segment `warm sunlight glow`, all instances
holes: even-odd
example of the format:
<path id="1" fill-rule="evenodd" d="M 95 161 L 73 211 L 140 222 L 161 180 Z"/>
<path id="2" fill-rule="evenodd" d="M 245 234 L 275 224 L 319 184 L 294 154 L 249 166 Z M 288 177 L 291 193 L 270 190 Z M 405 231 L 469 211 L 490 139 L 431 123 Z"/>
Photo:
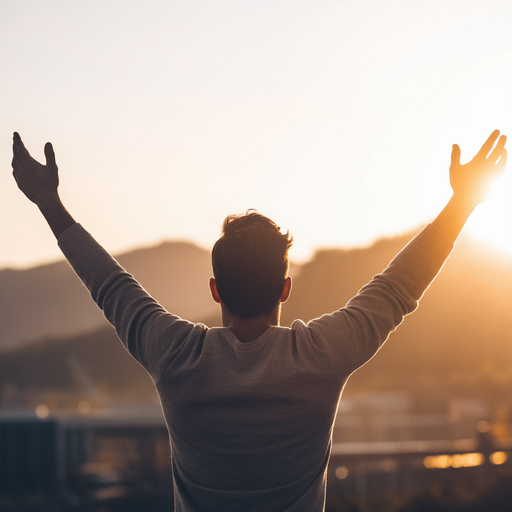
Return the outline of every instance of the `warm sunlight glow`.
<path id="1" fill-rule="evenodd" d="M 477 239 L 512 254 L 512 202 L 510 199 L 512 196 L 512 173 L 507 172 L 493 187 L 491 196 L 487 202 L 480 206 L 470 219 L 467 225 L 468 232 Z"/>
<path id="2" fill-rule="evenodd" d="M 451 191 L 447 179 L 452 144 L 457 143 L 461 149 L 461 163 L 465 164 L 477 153 L 486 137 L 495 129 L 499 129 L 502 135 L 510 136 L 510 126 L 507 119 L 498 113 L 509 111 L 512 106 L 512 100 L 509 93 L 511 76 L 507 68 L 500 66 L 491 66 L 460 87 L 445 113 L 445 117 L 436 129 L 436 136 L 431 143 L 429 153 L 425 159 L 422 178 L 422 198 L 424 210 L 432 219 L 451 196 Z M 508 168 L 496 182 L 489 184 L 491 192 L 487 200 L 474 211 L 463 231 L 489 246 L 512 253 L 512 175 L 509 158 Z"/>
<path id="3" fill-rule="evenodd" d="M 501 178 L 494 182 L 489 184 L 490 193 L 488 198 L 485 202 L 478 206 L 469 219 L 463 230 L 479 241 L 502 251 L 512 254 L 512 200 L 512 173 L 509 169 Z M 431 179 L 431 183 L 427 184 L 427 178 L 425 180 L 424 202 L 428 204 L 432 212 L 432 216 L 436 215 L 436 211 L 442 208 L 450 196 L 448 187 L 438 190 L 434 190 L 435 181 Z"/>
<path id="4" fill-rule="evenodd" d="M 450 193 L 447 178 L 451 144 L 459 143 L 466 163 L 494 128 L 511 135 L 512 88 L 510 30 L 512 2 L 451 2 L 433 0 L 427 3 L 397 0 L 392 10 L 383 2 L 334 2 L 299 2 L 290 16 L 290 2 L 233 2 L 234 9 L 202 1 L 199 16 L 195 2 L 122 2 L 66 3 L 66 9 L 45 9 L 45 2 L 6 2 L 0 39 L 5 49 L 24 32 L 26 39 L 14 52 L 0 52 L 1 69 L 17 70 L 2 76 L 2 130 L 0 187 L 2 191 L 0 234 L 0 266 L 27 267 L 63 257 L 38 212 L 22 197 L 10 172 L 12 131 L 19 131 L 35 158 L 42 158 L 44 142 L 53 141 L 61 174 L 61 195 L 68 209 L 110 252 L 117 253 L 169 239 L 186 239 L 211 248 L 225 215 L 254 207 L 294 234 L 293 260 L 305 260 L 319 247 L 355 247 L 414 229 L 435 217 Z M 486 239 L 512 248 L 504 216 L 491 228 L 472 227 L 476 234 L 485 233 Z"/>

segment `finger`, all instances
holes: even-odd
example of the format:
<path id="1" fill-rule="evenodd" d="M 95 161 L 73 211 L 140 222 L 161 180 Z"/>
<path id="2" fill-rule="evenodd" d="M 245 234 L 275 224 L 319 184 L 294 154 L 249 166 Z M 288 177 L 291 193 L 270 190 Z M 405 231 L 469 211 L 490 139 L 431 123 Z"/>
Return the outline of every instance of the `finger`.
<path id="1" fill-rule="evenodd" d="M 486 141 L 482 146 L 478 153 L 477 153 L 476 157 L 487 157 L 500 133 L 499 130 L 494 130 Z"/>
<path id="2" fill-rule="evenodd" d="M 17 132 L 14 132 L 13 137 L 13 150 L 14 154 L 18 159 L 23 160 L 27 160 L 27 158 L 31 156 L 30 155 L 23 142 L 20 136 Z"/>
<path id="3" fill-rule="evenodd" d="M 489 177 L 493 183 L 497 181 L 503 174 L 505 170 L 507 162 L 507 151 L 508 150 L 504 149 L 498 162 L 493 165 L 489 172 Z"/>
<path id="4" fill-rule="evenodd" d="M 57 168 L 57 166 L 55 158 L 55 154 L 51 143 L 49 142 L 47 143 L 46 143 L 44 148 L 44 152 L 46 159 L 46 163 L 47 167 L 50 167 Z"/>
<path id="5" fill-rule="evenodd" d="M 460 147 L 456 144 L 452 145 L 451 162 L 450 168 L 460 167 L 460 160 L 461 152 Z"/>
<path id="6" fill-rule="evenodd" d="M 18 152 L 18 147 L 17 136 L 19 139 L 19 135 L 15 132 L 13 136 L 13 142 L 12 147 L 13 151 L 13 155 L 16 155 Z"/>
<path id="7" fill-rule="evenodd" d="M 496 174 L 498 176 L 499 176 L 504 172 L 507 162 L 507 150 L 503 149 L 500 156 L 500 160 L 495 164 Z"/>
<path id="8" fill-rule="evenodd" d="M 19 149 L 26 149 L 22 140 L 18 132 L 14 132 L 13 135 L 13 141 L 15 146 Z"/>
<path id="9" fill-rule="evenodd" d="M 487 159 L 492 163 L 496 163 L 502 154 L 505 149 L 504 147 L 507 139 L 506 136 L 501 136 L 496 145 L 496 146 L 488 157 Z"/>

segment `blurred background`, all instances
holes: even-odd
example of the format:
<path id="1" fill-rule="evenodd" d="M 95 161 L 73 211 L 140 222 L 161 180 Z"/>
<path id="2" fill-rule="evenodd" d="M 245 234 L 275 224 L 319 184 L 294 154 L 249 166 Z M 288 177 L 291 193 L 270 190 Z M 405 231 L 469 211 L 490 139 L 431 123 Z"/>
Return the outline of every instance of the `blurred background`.
<path id="1" fill-rule="evenodd" d="M 211 273 L 209 250 L 226 215 L 254 207 L 295 236 L 292 258 L 293 294 L 283 310 L 283 326 L 300 317 L 305 321 L 343 306 L 426 223 L 432 220 L 449 198 L 448 168 L 452 143 L 461 145 L 463 163 L 471 158 L 494 128 L 511 133 L 512 49 L 512 4 L 506 0 L 382 1 L 161 1 L 45 2 L 4 0 L 0 5 L 0 158 L 5 167 L 1 174 L 0 273 L 0 509 L 5 510 L 168 510 L 172 507 L 168 445 L 154 387 L 141 368 L 129 358 L 61 256 L 44 219 L 17 189 L 10 173 L 12 131 L 19 131 L 34 158 L 42 159 L 44 142 L 53 142 L 61 175 L 61 197 L 73 215 L 169 310 L 191 320 L 219 326 L 220 318 L 206 286 Z M 512 176 L 507 170 L 489 201 L 474 213 L 445 268 L 422 301 L 421 307 L 390 339 L 382 351 L 349 381 L 335 427 L 327 510 L 459 510 L 506 510 L 512 501 L 511 362 L 512 236 Z"/>

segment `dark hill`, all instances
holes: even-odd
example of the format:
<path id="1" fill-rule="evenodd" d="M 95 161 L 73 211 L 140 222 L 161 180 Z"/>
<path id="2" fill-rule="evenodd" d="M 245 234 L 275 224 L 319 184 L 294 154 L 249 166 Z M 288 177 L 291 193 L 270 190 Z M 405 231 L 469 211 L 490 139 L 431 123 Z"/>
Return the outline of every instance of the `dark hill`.
<path id="1" fill-rule="evenodd" d="M 26 270 L 15 270 L 7 269 L 0 271 L 0 349 L 13 348 L 29 341 L 35 341 L 48 337 L 71 336 L 107 325 L 102 314 L 91 300 L 87 291 L 80 282 L 67 262 L 62 261 Z M 118 261 L 142 283 L 144 287 L 168 309 L 181 316 L 195 320 L 214 313 L 217 307 L 209 295 L 208 280 L 211 275 L 210 253 L 187 242 L 165 242 L 158 246 L 133 251 L 119 256 Z"/>
<path id="2" fill-rule="evenodd" d="M 14 351 L 4 352 L 0 358 L 0 388 L 5 389 L 14 388 L 18 394 L 32 390 L 63 391 L 80 395 L 87 395 L 90 399 L 95 397 L 102 401 L 137 401 L 151 399 L 155 393 L 153 384 L 143 368 L 131 357 L 121 344 L 112 328 L 108 326 L 91 332 L 70 338 L 44 340 L 37 344 L 31 344 Z"/>

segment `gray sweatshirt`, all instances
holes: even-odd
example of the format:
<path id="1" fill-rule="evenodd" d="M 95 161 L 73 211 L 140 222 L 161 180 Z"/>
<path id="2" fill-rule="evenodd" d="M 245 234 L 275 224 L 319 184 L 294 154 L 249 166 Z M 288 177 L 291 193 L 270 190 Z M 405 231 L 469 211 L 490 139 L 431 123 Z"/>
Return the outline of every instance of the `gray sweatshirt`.
<path id="1" fill-rule="evenodd" d="M 296 319 L 291 328 L 272 326 L 258 340 L 241 343 L 229 328 L 209 328 L 202 324 L 194 324 L 168 312 L 149 295 L 78 223 L 67 229 L 59 239 L 59 246 L 130 353 L 149 372 L 158 392 L 170 437 L 176 511 L 315 512 L 324 510 L 327 466 L 331 449 L 333 424 L 343 388 L 349 376 L 372 357 L 407 314 L 416 309 L 418 301 L 440 269 L 453 247 L 453 242 L 433 225 L 429 225 L 402 250 L 382 273 L 378 275 L 341 309 L 306 323 Z"/>

